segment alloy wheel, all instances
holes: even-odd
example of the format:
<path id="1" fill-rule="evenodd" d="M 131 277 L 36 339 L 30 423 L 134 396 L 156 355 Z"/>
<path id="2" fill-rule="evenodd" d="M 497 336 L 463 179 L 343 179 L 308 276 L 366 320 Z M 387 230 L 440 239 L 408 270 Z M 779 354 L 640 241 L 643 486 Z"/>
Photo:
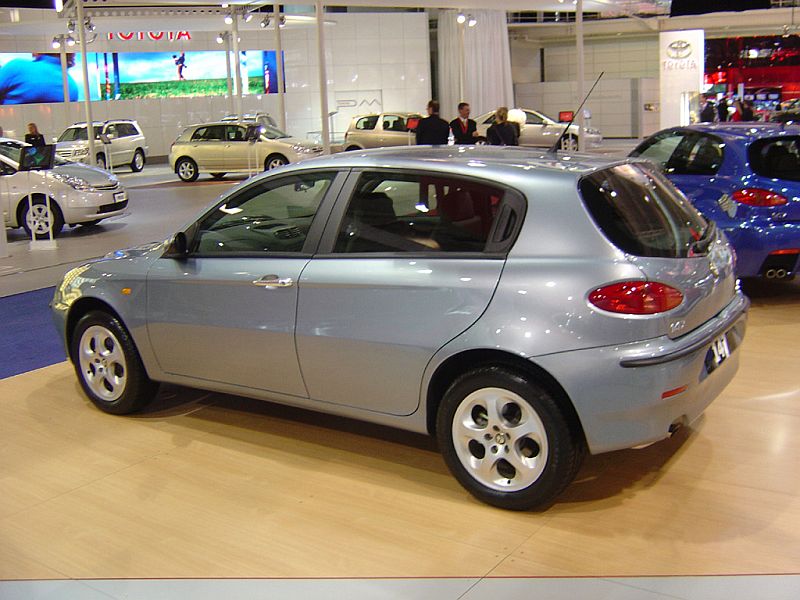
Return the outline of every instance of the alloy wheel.
<path id="1" fill-rule="evenodd" d="M 127 381 L 127 365 L 125 355 L 118 339 L 108 328 L 98 325 L 94 325 L 84 330 L 79 343 L 79 362 L 81 370 L 81 375 L 88 386 L 99 399 L 109 402 L 116 400 L 124 393 Z"/>
<path id="2" fill-rule="evenodd" d="M 46 235 L 49 231 L 51 227 L 52 217 L 51 213 L 46 204 L 34 204 L 27 212 L 26 219 L 26 223 L 31 232 L 37 235 Z"/>

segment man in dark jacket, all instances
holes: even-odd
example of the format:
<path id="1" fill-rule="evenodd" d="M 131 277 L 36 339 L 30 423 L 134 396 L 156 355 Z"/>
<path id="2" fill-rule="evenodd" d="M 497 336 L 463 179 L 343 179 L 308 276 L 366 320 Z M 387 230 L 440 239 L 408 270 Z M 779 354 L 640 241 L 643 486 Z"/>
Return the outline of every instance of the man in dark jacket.
<path id="1" fill-rule="evenodd" d="M 450 128 L 453 134 L 455 144 L 474 144 L 477 137 L 477 126 L 475 121 L 469 118 L 470 114 L 470 104 L 461 101 L 458 105 L 459 117 L 450 122 Z"/>
<path id="2" fill-rule="evenodd" d="M 450 130 L 449 124 L 444 120 L 439 117 L 439 102 L 434 100 L 430 100 L 427 106 L 427 111 L 429 116 L 420 120 L 416 130 L 416 143 L 419 145 L 446 145 L 448 142 L 448 138 Z"/>

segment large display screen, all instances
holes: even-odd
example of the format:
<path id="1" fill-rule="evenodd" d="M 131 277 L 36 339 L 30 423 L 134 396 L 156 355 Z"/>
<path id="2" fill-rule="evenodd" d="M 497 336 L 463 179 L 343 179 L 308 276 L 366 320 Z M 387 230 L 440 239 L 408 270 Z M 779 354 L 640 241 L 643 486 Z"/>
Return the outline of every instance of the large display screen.
<path id="1" fill-rule="evenodd" d="M 217 96 L 227 94 L 227 57 L 233 70 L 233 55 L 221 51 L 89 53 L 87 57 L 90 95 L 92 100 L 108 100 L 177 97 Z M 58 53 L 35 54 L 25 53 L 0 53 L 0 104 L 22 104 L 64 101 L 64 97 L 60 57 Z M 240 53 L 240 59 L 243 94 L 278 93 L 277 74 L 278 63 L 275 51 L 245 51 Z M 84 100 L 83 78 L 79 54 L 67 53 L 68 92 L 71 101 Z"/>

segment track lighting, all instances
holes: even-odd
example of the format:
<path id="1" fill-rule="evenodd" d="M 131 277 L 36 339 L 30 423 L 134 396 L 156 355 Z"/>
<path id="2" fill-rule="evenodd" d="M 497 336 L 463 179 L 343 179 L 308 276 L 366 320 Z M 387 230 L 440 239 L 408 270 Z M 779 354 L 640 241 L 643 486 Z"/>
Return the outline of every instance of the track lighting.
<path id="1" fill-rule="evenodd" d="M 76 25 L 74 19 L 70 19 L 68 22 L 67 29 L 67 33 L 71 34 L 75 33 L 76 29 Z"/>
<path id="2" fill-rule="evenodd" d="M 475 27 L 477 23 L 477 19 L 473 16 L 469 15 L 468 21 L 467 23 L 468 27 Z"/>
<path id="3" fill-rule="evenodd" d="M 286 24 L 286 17 L 282 15 L 280 18 L 279 25 L 279 27 L 283 28 Z"/>
<path id="4" fill-rule="evenodd" d="M 252 19 L 253 18 L 253 14 L 250 12 L 249 12 L 245 14 L 243 19 L 245 23 L 249 23 Z"/>
<path id="5" fill-rule="evenodd" d="M 224 20 L 225 24 L 230 25 L 233 23 L 233 15 L 230 13 L 229 13 L 224 16 Z"/>
<path id="6" fill-rule="evenodd" d="M 263 29 L 269 27 L 270 23 L 270 17 L 268 16 L 262 19 L 259 25 Z"/>
<path id="7" fill-rule="evenodd" d="M 84 21 L 84 27 L 88 32 L 92 33 L 95 31 L 96 27 L 92 22 L 90 17 L 86 17 Z"/>
<path id="8" fill-rule="evenodd" d="M 467 19 L 465 14 L 463 13 L 458 13 L 456 20 L 458 24 L 463 24 L 465 23 Z"/>
<path id="9" fill-rule="evenodd" d="M 54 37 L 51 43 L 52 48 L 55 49 L 59 49 L 61 46 L 61 42 L 58 35 Z"/>
<path id="10" fill-rule="evenodd" d="M 68 47 L 74 47 L 76 43 L 75 39 L 70 35 L 65 36 L 65 42 Z"/>
<path id="11" fill-rule="evenodd" d="M 216 36 L 216 42 L 217 44 L 221 44 L 224 42 L 225 38 L 224 34 L 222 33 L 221 33 Z"/>

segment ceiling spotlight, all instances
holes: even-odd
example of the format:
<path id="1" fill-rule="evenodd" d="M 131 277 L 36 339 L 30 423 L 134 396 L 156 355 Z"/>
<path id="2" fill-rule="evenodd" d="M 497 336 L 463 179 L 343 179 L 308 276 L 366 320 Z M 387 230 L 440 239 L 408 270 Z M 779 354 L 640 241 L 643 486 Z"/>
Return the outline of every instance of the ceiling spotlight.
<path id="1" fill-rule="evenodd" d="M 76 43 L 75 39 L 70 35 L 67 35 L 65 39 L 66 45 L 69 47 L 74 47 Z"/>
<path id="2" fill-rule="evenodd" d="M 91 33 L 95 31 L 96 27 L 95 26 L 92 22 L 90 17 L 86 17 L 84 21 L 84 26 L 87 31 Z"/>
<path id="3" fill-rule="evenodd" d="M 58 49 L 62 46 L 60 41 L 59 36 L 57 36 L 53 38 L 51 45 L 53 49 Z"/>
<path id="4" fill-rule="evenodd" d="M 224 34 L 221 33 L 216 36 L 216 43 L 218 44 L 222 44 L 224 41 Z"/>
<path id="5" fill-rule="evenodd" d="M 68 22 L 67 29 L 68 33 L 73 34 L 71 33 L 75 33 L 76 29 L 76 25 L 74 20 L 72 19 L 71 18 Z"/>
<path id="6" fill-rule="evenodd" d="M 279 24 L 280 25 L 278 26 L 282 28 L 286 26 L 286 17 L 282 15 L 280 18 Z"/>
<path id="7" fill-rule="evenodd" d="M 468 27 L 475 27 L 477 23 L 477 19 L 473 16 L 469 15 L 468 21 L 467 23 Z"/>
<path id="8" fill-rule="evenodd" d="M 270 23 L 270 17 L 268 16 L 263 18 L 259 24 L 262 29 L 269 27 Z"/>
<path id="9" fill-rule="evenodd" d="M 230 25 L 233 23 L 233 17 L 231 13 L 229 13 L 224 16 L 224 20 L 225 24 Z"/>
<path id="10" fill-rule="evenodd" d="M 249 23 L 252 19 L 253 18 L 253 14 L 251 12 L 247 12 L 249 13 L 246 13 L 243 19 L 245 23 Z"/>
<path id="11" fill-rule="evenodd" d="M 457 16 L 456 20 L 458 24 L 464 24 L 466 21 L 467 20 L 466 15 L 462 14 L 464 13 L 459 13 Z"/>

